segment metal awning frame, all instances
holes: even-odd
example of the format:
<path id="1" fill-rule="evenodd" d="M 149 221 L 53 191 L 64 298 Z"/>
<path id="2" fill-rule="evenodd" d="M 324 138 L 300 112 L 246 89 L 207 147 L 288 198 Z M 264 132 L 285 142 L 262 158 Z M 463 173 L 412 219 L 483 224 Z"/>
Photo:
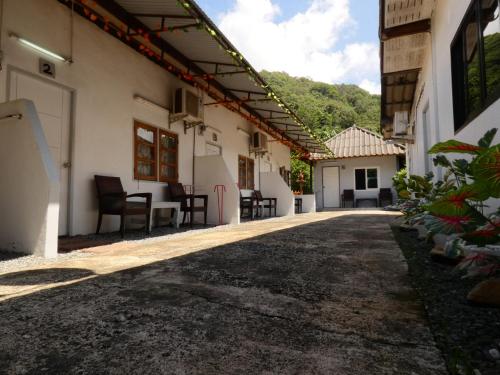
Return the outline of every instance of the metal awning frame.
<path id="1" fill-rule="evenodd" d="M 178 5 L 185 10 L 186 15 L 170 14 L 129 13 L 114 0 L 95 0 L 91 2 L 83 0 L 56 0 L 72 9 L 76 13 L 92 22 L 103 30 L 112 35 L 183 81 L 203 91 L 215 101 L 212 105 L 219 104 L 240 115 L 290 148 L 304 155 L 320 152 L 330 154 L 329 150 L 282 100 L 278 96 L 246 60 L 222 34 L 212 22 L 192 0 L 177 0 Z M 186 28 L 193 28 L 207 31 L 229 55 L 235 63 L 198 60 L 190 60 L 159 35 L 160 31 L 182 32 Z M 262 91 L 243 90 L 224 87 L 216 78 L 220 75 L 246 74 Z M 302 129 L 303 134 L 297 134 L 281 129 L 270 121 L 274 119 L 290 119 Z M 161 19 L 161 29 L 152 30 L 139 20 L 138 17 L 153 17 Z M 276 103 L 282 111 L 271 110 L 252 106 L 251 104 L 265 101 Z M 189 24 L 167 28 L 163 28 L 167 19 L 185 20 Z M 208 72 L 201 68 L 199 64 L 213 64 L 214 72 Z M 239 70 L 223 72 L 219 67 L 231 67 Z M 280 117 L 273 117 L 273 112 L 287 115 Z M 266 117 L 258 111 L 269 113 L 271 117 Z"/>

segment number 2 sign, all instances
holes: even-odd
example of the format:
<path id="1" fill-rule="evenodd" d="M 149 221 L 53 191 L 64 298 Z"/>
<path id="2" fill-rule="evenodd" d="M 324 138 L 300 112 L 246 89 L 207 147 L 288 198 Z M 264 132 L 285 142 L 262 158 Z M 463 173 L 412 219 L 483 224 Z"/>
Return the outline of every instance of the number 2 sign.
<path id="1" fill-rule="evenodd" d="M 39 62 L 39 71 L 40 73 L 51 77 L 51 78 L 55 78 L 55 64 L 40 57 Z"/>

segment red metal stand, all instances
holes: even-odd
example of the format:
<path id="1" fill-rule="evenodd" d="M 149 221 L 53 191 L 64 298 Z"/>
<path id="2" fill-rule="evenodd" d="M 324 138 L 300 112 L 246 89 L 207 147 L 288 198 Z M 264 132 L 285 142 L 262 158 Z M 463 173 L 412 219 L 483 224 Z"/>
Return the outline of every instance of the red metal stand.
<path id="1" fill-rule="evenodd" d="M 225 185 L 215 185 L 214 192 L 216 192 L 217 193 L 218 203 L 219 225 L 223 225 L 224 202 L 224 192 L 226 192 L 226 188 Z"/>

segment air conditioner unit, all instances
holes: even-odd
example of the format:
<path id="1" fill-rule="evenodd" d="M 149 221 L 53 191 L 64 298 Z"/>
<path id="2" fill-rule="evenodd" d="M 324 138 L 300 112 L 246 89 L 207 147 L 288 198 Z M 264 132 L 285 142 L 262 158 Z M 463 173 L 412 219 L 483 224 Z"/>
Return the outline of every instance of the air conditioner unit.
<path id="1" fill-rule="evenodd" d="M 267 136 L 264 134 L 259 132 L 255 132 L 257 133 L 254 133 L 251 139 L 251 147 L 250 147 L 252 152 L 267 152 L 268 150 L 268 145 Z"/>
<path id="2" fill-rule="evenodd" d="M 407 135 L 408 133 L 409 122 L 408 119 L 408 111 L 402 111 L 398 112 L 395 112 L 394 117 L 394 122 L 393 127 L 395 136 L 403 135 Z"/>
<path id="3" fill-rule="evenodd" d="M 186 121 L 193 122 L 199 122 L 203 121 L 203 115 L 201 98 L 195 94 L 188 90 L 184 88 L 179 88 L 174 92 L 173 115 L 176 116 L 182 116 Z"/>

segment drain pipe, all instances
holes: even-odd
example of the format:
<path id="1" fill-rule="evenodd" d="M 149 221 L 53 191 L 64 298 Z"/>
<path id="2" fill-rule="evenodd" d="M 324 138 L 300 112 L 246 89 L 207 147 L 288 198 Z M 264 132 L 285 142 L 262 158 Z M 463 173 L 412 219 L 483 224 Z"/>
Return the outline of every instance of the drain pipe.
<path id="1" fill-rule="evenodd" d="M 195 194 L 195 161 L 196 141 L 196 127 L 194 127 L 192 128 L 193 134 L 193 142 L 192 161 L 192 189 L 191 193 L 194 194 Z"/>

